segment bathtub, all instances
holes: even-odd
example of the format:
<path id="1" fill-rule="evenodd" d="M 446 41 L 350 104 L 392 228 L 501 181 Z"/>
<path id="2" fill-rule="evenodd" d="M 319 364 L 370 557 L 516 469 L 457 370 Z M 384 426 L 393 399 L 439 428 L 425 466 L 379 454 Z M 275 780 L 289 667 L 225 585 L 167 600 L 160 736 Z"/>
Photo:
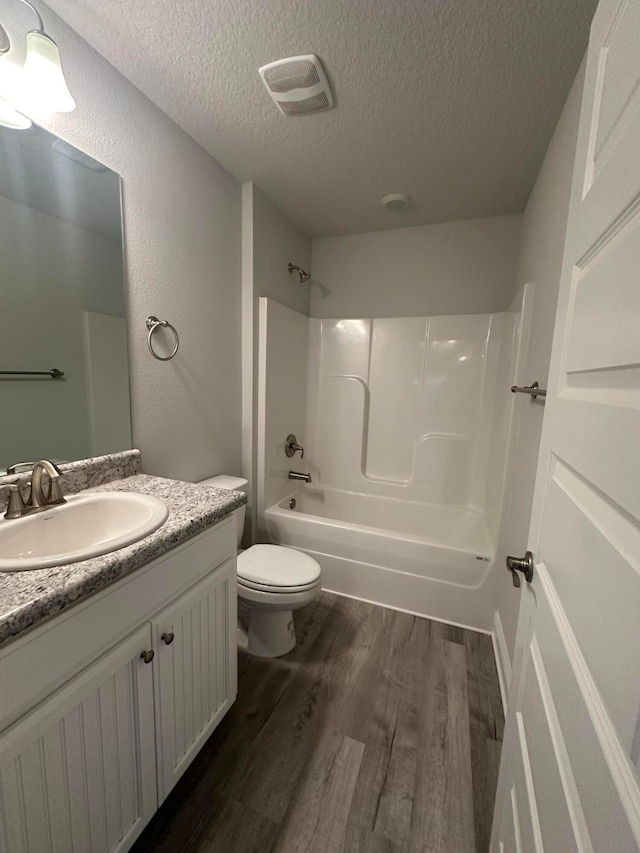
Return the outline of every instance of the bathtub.
<path id="1" fill-rule="evenodd" d="M 336 592 L 435 619 L 482 630 L 490 630 L 492 614 L 487 587 L 487 581 L 494 553 L 483 515 L 471 509 L 425 504 L 399 499 L 334 490 L 305 485 L 264 511 L 263 525 L 267 540 L 297 548 L 319 560 L 323 570 L 323 588 Z"/>

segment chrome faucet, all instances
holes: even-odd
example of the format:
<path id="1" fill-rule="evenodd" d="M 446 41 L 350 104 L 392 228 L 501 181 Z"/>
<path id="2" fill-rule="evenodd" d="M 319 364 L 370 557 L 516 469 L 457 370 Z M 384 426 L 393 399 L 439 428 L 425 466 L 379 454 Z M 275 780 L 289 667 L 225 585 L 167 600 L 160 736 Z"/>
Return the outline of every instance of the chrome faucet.
<path id="1" fill-rule="evenodd" d="M 291 480 L 303 481 L 311 484 L 312 480 L 310 473 L 305 473 L 293 471 L 289 471 L 288 477 Z"/>
<path id="2" fill-rule="evenodd" d="M 9 500 L 5 518 L 10 519 L 16 519 L 31 513 L 45 510 L 52 506 L 60 505 L 66 502 L 62 494 L 59 483 L 59 476 L 63 474 L 55 464 L 47 460 L 41 460 L 33 466 L 31 478 L 29 499 L 25 502 L 22 496 L 20 483 L 13 483 L 0 487 L 9 489 Z M 48 491 L 45 496 L 42 480 L 45 471 L 49 477 L 50 482 Z"/>

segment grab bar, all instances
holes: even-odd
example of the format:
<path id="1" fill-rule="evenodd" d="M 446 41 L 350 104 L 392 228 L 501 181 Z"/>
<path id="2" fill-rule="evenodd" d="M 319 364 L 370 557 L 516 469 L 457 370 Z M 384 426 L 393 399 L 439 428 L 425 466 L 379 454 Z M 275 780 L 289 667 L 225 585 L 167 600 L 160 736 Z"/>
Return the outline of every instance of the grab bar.
<path id="1" fill-rule="evenodd" d="M 529 394 L 533 400 L 539 396 L 542 397 L 546 397 L 547 392 L 545 389 L 541 389 L 538 382 L 534 381 L 530 386 L 519 386 L 515 385 L 511 386 L 511 391 L 514 393 L 522 393 Z"/>

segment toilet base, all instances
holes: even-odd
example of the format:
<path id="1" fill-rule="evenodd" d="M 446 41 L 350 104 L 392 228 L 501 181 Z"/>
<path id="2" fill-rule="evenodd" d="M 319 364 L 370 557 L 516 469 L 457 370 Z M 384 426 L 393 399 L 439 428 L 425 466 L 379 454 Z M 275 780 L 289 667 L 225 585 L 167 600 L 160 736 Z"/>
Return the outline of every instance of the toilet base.
<path id="1" fill-rule="evenodd" d="M 296 641 L 293 612 L 311 603 L 320 593 L 320 579 L 316 585 L 293 592 L 289 591 L 266 592 L 249 587 L 238 581 L 238 645 L 249 653 L 259 657 L 279 657 L 292 651 L 295 647 Z"/>
<path id="2" fill-rule="evenodd" d="M 239 608 L 238 638 L 239 646 L 250 654 L 260 657 L 277 657 L 287 654 L 295 648 L 296 642 L 293 614 L 291 610 L 283 610 L 273 611 L 249 608 Z"/>

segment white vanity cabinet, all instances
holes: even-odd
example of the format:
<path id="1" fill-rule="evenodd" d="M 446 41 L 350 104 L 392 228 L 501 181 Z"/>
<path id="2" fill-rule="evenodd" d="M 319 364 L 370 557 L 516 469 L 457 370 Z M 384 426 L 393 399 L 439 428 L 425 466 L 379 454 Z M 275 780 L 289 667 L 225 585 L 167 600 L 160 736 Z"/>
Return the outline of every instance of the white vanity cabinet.
<path id="1" fill-rule="evenodd" d="M 163 801 L 224 714 L 235 697 L 237 678 L 236 634 L 237 629 L 235 560 L 228 560 L 223 566 L 167 608 L 153 620 L 154 647 L 157 651 L 155 689 L 156 726 L 158 749 L 158 788 L 159 804 Z"/>
<path id="2" fill-rule="evenodd" d="M 127 851 L 236 697 L 237 682 L 235 525 L 230 518 L 225 520 L 0 649 L 0 853 L 74 853 Z"/>
<path id="3" fill-rule="evenodd" d="M 156 810 L 155 774 L 156 770 L 152 669 L 140 659 L 140 649 L 150 645 L 151 631 L 147 624 L 46 700 L 0 737 L 1 835 L 3 853 L 21 853 L 25 851 L 111 851 L 127 849 Z"/>

